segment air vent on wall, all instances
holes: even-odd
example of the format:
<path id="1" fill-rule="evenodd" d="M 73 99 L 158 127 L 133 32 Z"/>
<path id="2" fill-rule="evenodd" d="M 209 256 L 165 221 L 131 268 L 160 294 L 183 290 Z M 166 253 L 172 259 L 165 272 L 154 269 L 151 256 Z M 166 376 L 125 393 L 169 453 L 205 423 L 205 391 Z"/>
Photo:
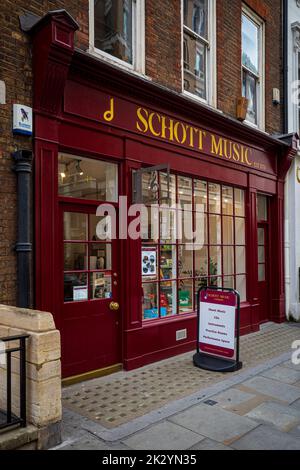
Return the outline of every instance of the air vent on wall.
<path id="1" fill-rule="evenodd" d="M 180 330 L 176 331 L 176 341 L 178 341 L 182 340 L 187 339 L 187 329 L 183 329 L 185 330 Z"/>

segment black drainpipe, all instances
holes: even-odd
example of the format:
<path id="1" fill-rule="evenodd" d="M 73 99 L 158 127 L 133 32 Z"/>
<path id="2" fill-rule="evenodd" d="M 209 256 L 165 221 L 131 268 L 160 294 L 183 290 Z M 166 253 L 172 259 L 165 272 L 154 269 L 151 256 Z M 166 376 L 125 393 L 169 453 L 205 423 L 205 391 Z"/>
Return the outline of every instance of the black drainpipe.
<path id="1" fill-rule="evenodd" d="M 283 126 L 284 128 L 282 133 L 287 134 L 289 130 L 288 113 L 288 96 L 289 92 L 288 85 L 288 30 L 288 24 L 289 20 L 288 15 L 288 0 L 283 0 L 283 6 L 282 4 L 283 12 Z"/>
<path id="2" fill-rule="evenodd" d="M 13 153 L 15 164 L 14 170 L 17 174 L 17 241 L 15 248 L 17 255 L 17 306 L 23 308 L 30 308 L 30 300 L 31 296 L 30 289 L 31 265 L 31 256 L 32 248 L 30 231 L 31 233 L 31 183 L 32 161 L 32 151 L 28 150 L 19 150 Z"/>

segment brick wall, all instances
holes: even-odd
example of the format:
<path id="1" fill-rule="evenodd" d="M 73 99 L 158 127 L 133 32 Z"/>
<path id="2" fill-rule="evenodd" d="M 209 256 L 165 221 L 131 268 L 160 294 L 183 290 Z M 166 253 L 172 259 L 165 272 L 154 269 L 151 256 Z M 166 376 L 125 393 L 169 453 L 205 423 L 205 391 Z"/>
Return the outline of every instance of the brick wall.
<path id="1" fill-rule="evenodd" d="M 33 146 L 30 138 L 13 136 L 11 131 L 12 127 L 12 104 L 17 102 L 31 106 L 32 96 L 31 48 L 28 36 L 20 31 L 18 17 L 27 10 L 41 16 L 48 11 L 63 8 L 67 9 L 80 24 L 80 30 L 77 34 L 76 41 L 76 46 L 86 50 L 88 42 L 88 0 L 64 0 L 50 1 L 40 0 L 32 1 L 18 0 L 14 1 L 6 0 L 1 4 L 0 19 L 0 80 L 4 80 L 6 85 L 6 105 L 0 104 L 0 303 L 15 305 L 16 301 L 16 259 L 14 249 L 14 245 L 16 241 L 16 178 L 12 170 L 12 161 L 11 154 L 15 149 L 29 149 Z"/>
<path id="2" fill-rule="evenodd" d="M 239 0 L 217 0 L 217 46 L 218 50 L 217 61 L 218 65 L 217 69 L 218 91 L 218 106 L 224 113 L 236 117 L 236 102 L 237 98 L 241 93 L 241 67 L 240 63 L 241 51 L 241 22 L 242 2 Z M 266 123 L 266 131 L 270 133 L 281 132 L 282 128 L 282 107 L 273 105 L 272 100 L 272 92 L 273 88 L 280 88 L 282 97 L 282 60 L 281 45 L 282 41 L 281 30 L 281 0 L 248 0 L 243 2 L 250 7 L 253 11 L 265 21 L 265 49 L 266 53 L 265 76 L 265 101 Z"/>
<path id="3" fill-rule="evenodd" d="M 31 148 L 31 139 L 24 137 L 13 137 L 11 132 L 12 124 L 12 104 L 18 102 L 31 106 L 32 100 L 31 82 L 32 83 L 30 38 L 20 31 L 18 16 L 28 10 L 41 16 L 50 10 L 65 8 L 79 23 L 80 29 L 76 34 L 76 46 L 84 50 L 88 48 L 88 0 L 6 0 L 1 4 L 0 19 L 0 79 L 6 82 L 6 104 L 0 106 L 0 303 L 15 304 L 16 298 L 16 262 L 14 248 L 16 237 L 16 179 L 12 169 L 11 153 L 18 148 Z M 156 82 L 179 92 L 181 91 L 181 17 L 180 0 L 166 0 L 162 1 L 146 0 L 146 74 Z M 218 66 L 217 70 L 218 88 L 218 107 L 226 114 L 236 116 L 236 100 L 241 91 L 241 69 L 240 65 L 241 45 L 241 0 L 217 0 L 217 26 Z M 272 104 L 272 88 L 281 88 L 281 37 L 280 0 L 247 0 L 247 4 L 266 20 L 266 131 L 271 132 L 281 131 L 282 109 Z"/>
<path id="4" fill-rule="evenodd" d="M 180 92 L 182 88 L 181 65 L 181 12 L 179 0 L 170 0 L 160 1 L 146 0 L 146 74 L 152 78 L 156 82 Z"/>

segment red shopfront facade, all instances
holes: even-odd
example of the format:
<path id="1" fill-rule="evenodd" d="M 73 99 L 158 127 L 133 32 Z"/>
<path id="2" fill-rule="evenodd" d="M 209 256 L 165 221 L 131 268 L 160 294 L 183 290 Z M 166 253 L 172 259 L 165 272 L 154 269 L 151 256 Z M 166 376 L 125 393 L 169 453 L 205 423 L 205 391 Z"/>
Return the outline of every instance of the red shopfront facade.
<path id="1" fill-rule="evenodd" d="M 61 331 L 63 376 L 68 377 L 106 368 L 120 364 L 127 370 L 194 349 L 196 341 L 195 293 L 200 286 L 210 284 L 237 288 L 242 294 L 241 319 L 241 334 L 257 331 L 262 323 L 269 321 L 281 322 L 285 320 L 283 260 L 284 177 L 295 152 L 288 145 L 142 79 L 118 70 L 74 49 L 73 41 L 76 24 L 65 12 L 45 16 L 32 30 L 33 42 L 35 141 L 35 293 L 36 308 L 53 312 L 57 328 Z M 129 206 L 133 196 L 133 173 L 137 170 L 162 164 L 170 167 L 170 194 L 176 203 L 191 202 L 191 221 L 196 218 L 196 200 L 204 206 L 205 231 L 201 250 L 187 254 L 183 243 L 164 239 L 160 233 L 154 241 L 117 237 L 103 243 L 97 235 L 97 222 L 102 219 L 95 211 L 104 209 L 108 202 L 118 216 L 124 207 L 118 196 L 127 196 Z M 162 171 L 154 174 L 160 192 L 164 191 L 166 174 Z M 154 172 L 144 177 L 144 194 L 149 190 Z"/>

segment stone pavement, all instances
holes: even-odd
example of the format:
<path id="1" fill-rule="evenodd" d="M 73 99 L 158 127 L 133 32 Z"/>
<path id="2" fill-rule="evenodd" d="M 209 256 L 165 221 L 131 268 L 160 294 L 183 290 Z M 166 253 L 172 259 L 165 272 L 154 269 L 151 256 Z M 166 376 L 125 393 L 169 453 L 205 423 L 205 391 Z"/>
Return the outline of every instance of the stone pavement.
<path id="1" fill-rule="evenodd" d="M 247 356 L 242 354 L 241 359 L 246 361 L 247 367 L 233 374 L 224 374 L 214 380 L 203 380 L 202 374 L 207 372 L 193 368 L 184 379 L 188 383 L 190 374 L 193 385 L 184 390 L 192 392 L 188 395 L 182 393 L 170 395 L 168 385 L 164 391 L 169 397 L 167 402 L 156 399 L 157 406 L 144 413 L 140 413 L 114 426 L 105 426 L 94 418 L 93 413 L 69 406 L 65 408 L 63 425 L 64 433 L 64 442 L 55 449 L 67 450 L 78 449 L 111 450 L 188 450 L 202 450 L 206 449 L 225 450 L 237 449 L 266 450 L 300 450 L 300 365 L 294 365 L 291 361 L 291 342 L 300 338 L 300 329 L 296 326 L 269 324 L 259 333 L 244 338 L 254 344 L 261 343 L 261 338 L 265 338 L 264 344 L 274 348 L 268 355 L 265 347 L 264 355 L 269 358 L 261 362 L 261 349 L 255 364 Z M 108 390 L 112 393 L 118 386 L 122 391 L 127 377 L 129 384 L 123 404 L 131 401 L 130 388 L 130 381 L 134 379 L 138 387 L 138 377 L 150 375 L 149 380 L 155 368 L 160 369 L 163 377 L 165 370 L 169 375 L 167 381 L 172 382 L 170 363 L 174 365 L 173 359 L 133 371 L 136 377 L 132 377 L 133 373 L 124 373 L 92 381 L 66 388 L 64 392 L 69 396 L 78 393 L 90 399 L 91 390 L 99 390 L 109 384 Z M 187 360 L 190 364 L 192 354 L 177 357 L 178 364 L 185 365 Z M 193 374 L 199 374 L 199 387 L 195 390 L 196 380 Z M 99 395 L 92 400 L 98 405 Z M 285 342 L 284 354 L 281 347 Z M 175 375 L 181 374 L 176 368 Z M 183 367 L 182 374 L 187 370 Z M 275 336 L 275 345 L 272 340 Z M 162 383 L 159 388 L 161 392 Z"/>

